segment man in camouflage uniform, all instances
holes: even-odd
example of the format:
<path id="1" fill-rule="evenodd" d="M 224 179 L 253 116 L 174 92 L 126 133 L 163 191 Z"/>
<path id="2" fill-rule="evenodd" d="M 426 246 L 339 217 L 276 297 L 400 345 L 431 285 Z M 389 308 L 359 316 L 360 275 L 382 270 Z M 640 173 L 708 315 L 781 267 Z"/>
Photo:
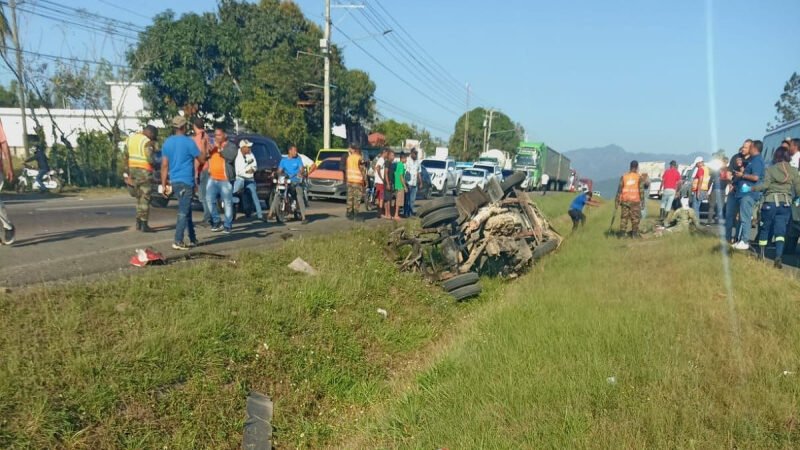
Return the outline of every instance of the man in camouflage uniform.
<path id="1" fill-rule="evenodd" d="M 157 136 L 157 129 L 149 124 L 144 130 L 129 137 L 126 143 L 126 160 L 129 171 L 129 175 L 126 180 L 132 195 L 137 199 L 136 214 L 136 230 L 143 232 L 150 232 L 154 231 L 148 225 L 152 183 L 153 183 L 153 159 L 154 147 Z"/>
<path id="2" fill-rule="evenodd" d="M 349 150 L 349 154 L 346 160 L 345 169 L 345 174 L 347 185 L 347 218 L 355 220 L 359 220 L 358 213 L 367 179 L 364 164 L 363 166 L 360 147 L 356 144 L 351 144 Z"/>
<path id="3" fill-rule="evenodd" d="M 668 215 L 665 222 L 668 226 L 664 231 L 673 232 L 685 232 L 691 230 L 695 230 L 699 229 L 700 225 L 699 221 L 696 215 L 695 210 L 689 207 L 689 198 L 681 198 L 681 208 L 671 211 Z"/>
<path id="4" fill-rule="evenodd" d="M 639 227 L 644 200 L 644 181 L 638 172 L 638 162 L 634 160 L 630 164 L 630 171 L 621 177 L 615 201 L 618 208 L 621 208 L 620 232 L 623 236 L 627 233 L 631 237 L 639 237 Z M 630 233 L 627 231 L 629 221 L 631 225 Z"/>

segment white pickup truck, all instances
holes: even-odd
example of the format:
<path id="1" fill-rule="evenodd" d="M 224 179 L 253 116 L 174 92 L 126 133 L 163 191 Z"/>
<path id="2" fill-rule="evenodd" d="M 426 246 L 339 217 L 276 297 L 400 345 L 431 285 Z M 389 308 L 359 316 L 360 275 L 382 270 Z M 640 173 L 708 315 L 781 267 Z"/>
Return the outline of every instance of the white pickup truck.
<path id="1" fill-rule="evenodd" d="M 432 190 L 441 195 L 446 195 L 447 191 L 457 195 L 461 179 L 462 171 L 456 168 L 456 164 L 454 160 L 450 159 L 445 159 L 429 158 L 421 161 L 421 165 L 427 169 L 431 177 Z"/>

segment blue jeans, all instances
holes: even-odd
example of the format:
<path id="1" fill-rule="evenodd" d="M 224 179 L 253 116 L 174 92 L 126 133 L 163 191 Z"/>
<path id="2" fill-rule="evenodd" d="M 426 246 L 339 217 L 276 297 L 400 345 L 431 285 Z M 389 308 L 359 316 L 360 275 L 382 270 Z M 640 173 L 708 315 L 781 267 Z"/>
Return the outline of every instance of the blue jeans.
<path id="1" fill-rule="evenodd" d="M 263 214 L 260 203 L 257 193 L 256 189 L 257 187 L 256 182 L 252 179 L 237 178 L 234 183 L 233 188 L 233 193 L 239 193 L 243 189 L 249 191 L 255 208 L 257 217 L 260 218 L 264 215 Z"/>
<path id="2" fill-rule="evenodd" d="M 765 247 L 768 243 L 769 236 L 771 231 L 775 240 L 776 258 L 781 258 L 783 254 L 787 229 L 791 221 L 792 215 L 791 208 L 787 205 L 779 205 L 773 202 L 763 203 L 761 211 L 761 222 L 758 237 L 760 247 Z"/>
<path id="3" fill-rule="evenodd" d="M 47 174 L 48 170 L 39 170 L 36 177 L 36 181 L 39 185 L 39 189 L 43 192 L 47 190 L 44 184 L 43 177 Z"/>
<path id="4" fill-rule="evenodd" d="M 662 193 L 662 197 L 661 201 L 660 208 L 668 212 L 672 210 L 672 206 L 675 198 L 676 193 L 676 189 L 664 189 Z"/>
<path id="5" fill-rule="evenodd" d="M 192 219 L 192 213 L 191 209 L 193 192 L 193 186 L 183 183 L 175 183 L 171 186 L 178 202 L 178 210 L 175 237 L 175 243 L 183 242 L 184 233 L 187 229 L 190 242 L 196 242 L 197 240 Z"/>
<path id="6" fill-rule="evenodd" d="M 700 209 L 703 201 L 707 199 L 708 193 L 707 191 L 700 191 L 693 194 L 693 208 L 698 221 L 700 220 Z"/>
<path id="7" fill-rule="evenodd" d="M 746 243 L 750 243 L 750 236 L 752 225 L 753 210 L 755 205 L 759 199 L 759 196 L 756 196 L 751 193 L 739 199 L 739 205 L 741 236 L 740 240 Z"/>
<path id="8" fill-rule="evenodd" d="M 220 225 L 220 219 L 217 207 L 217 198 L 222 200 L 224 212 L 224 218 L 223 227 L 227 230 L 231 230 L 233 218 L 233 191 L 231 183 L 226 180 L 222 181 L 209 179 L 206 190 L 207 194 L 207 201 L 211 211 L 211 219 L 213 225 Z"/>
<path id="9" fill-rule="evenodd" d="M 203 223 L 211 223 L 211 210 L 208 204 L 207 199 L 207 194 L 206 189 L 209 178 L 209 174 L 208 170 L 204 170 L 199 173 L 198 194 L 199 200 L 203 208 Z"/>
<path id="10" fill-rule="evenodd" d="M 731 241 L 735 237 L 738 242 L 740 234 L 740 228 L 739 224 L 736 220 L 736 216 L 740 210 L 740 198 L 737 198 L 734 192 L 732 192 L 728 195 L 725 210 L 725 235 L 726 241 Z"/>
<path id="11" fill-rule="evenodd" d="M 409 186 L 406 193 L 406 197 L 404 207 L 404 216 L 410 216 L 415 214 L 414 205 L 417 195 L 418 186 Z"/>

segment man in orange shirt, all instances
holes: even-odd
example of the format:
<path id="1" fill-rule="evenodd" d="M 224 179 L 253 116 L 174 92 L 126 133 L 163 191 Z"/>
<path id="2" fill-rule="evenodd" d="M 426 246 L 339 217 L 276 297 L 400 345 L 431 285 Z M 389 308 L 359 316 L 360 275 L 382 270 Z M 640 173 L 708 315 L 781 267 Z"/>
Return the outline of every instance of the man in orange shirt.
<path id="1" fill-rule="evenodd" d="M 227 135 L 223 129 L 218 127 L 215 131 L 215 144 L 210 154 L 208 171 L 209 179 L 206 188 L 206 200 L 210 209 L 212 225 L 211 231 L 216 232 L 221 231 L 226 234 L 231 233 L 233 218 L 233 191 L 231 181 L 236 175 L 230 173 L 229 162 L 234 162 L 238 151 L 235 145 L 227 140 Z M 222 203 L 224 214 L 224 221 L 220 221 L 217 205 L 218 198 Z"/>
<path id="2" fill-rule="evenodd" d="M 2 188 L 5 180 L 12 182 L 14 178 L 13 167 L 9 148 L 4 130 L 1 121 L 0 123 L 0 191 Z M 0 237 L 0 243 L 7 245 L 13 244 L 14 240 L 14 227 L 1 200 L 0 201 L 0 223 L 2 234 Z"/>

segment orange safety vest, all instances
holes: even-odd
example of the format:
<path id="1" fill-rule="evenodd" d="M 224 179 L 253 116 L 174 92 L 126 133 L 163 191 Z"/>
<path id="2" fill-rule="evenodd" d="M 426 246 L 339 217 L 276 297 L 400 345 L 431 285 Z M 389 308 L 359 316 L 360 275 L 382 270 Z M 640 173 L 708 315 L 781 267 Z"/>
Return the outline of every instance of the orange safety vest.
<path id="1" fill-rule="evenodd" d="M 128 138 L 127 142 L 128 158 L 128 166 L 132 169 L 142 169 L 152 173 L 153 168 L 150 162 L 147 147 L 150 139 L 142 133 L 136 133 Z"/>
<path id="2" fill-rule="evenodd" d="M 640 191 L 639 187 L 640 183 L 640 176 L 638 173 L 630 172 L 622 176 L 622 191 L 620 197 L 620 202 L 641 202 Z"/>
<path id="3" fill-rule="evenodd" d="M 692 181 L 692 192 L 698 192 L 698 183 L 700 186 L 700 193 L 708 190 L 710 178 L 710 169 L 703 167 L 703 173 L 702 182 L 700 183 L 698 178 L 694 178 Z"/>
<path id="4" fill-rule="evenodd" d="M 360 164 L 362 160 L 360 156 L 355 154 L 352 154 L 347 157 L 346 164 L 347 184 L 363 184 L 364 179 L 361 170 Z"/>

